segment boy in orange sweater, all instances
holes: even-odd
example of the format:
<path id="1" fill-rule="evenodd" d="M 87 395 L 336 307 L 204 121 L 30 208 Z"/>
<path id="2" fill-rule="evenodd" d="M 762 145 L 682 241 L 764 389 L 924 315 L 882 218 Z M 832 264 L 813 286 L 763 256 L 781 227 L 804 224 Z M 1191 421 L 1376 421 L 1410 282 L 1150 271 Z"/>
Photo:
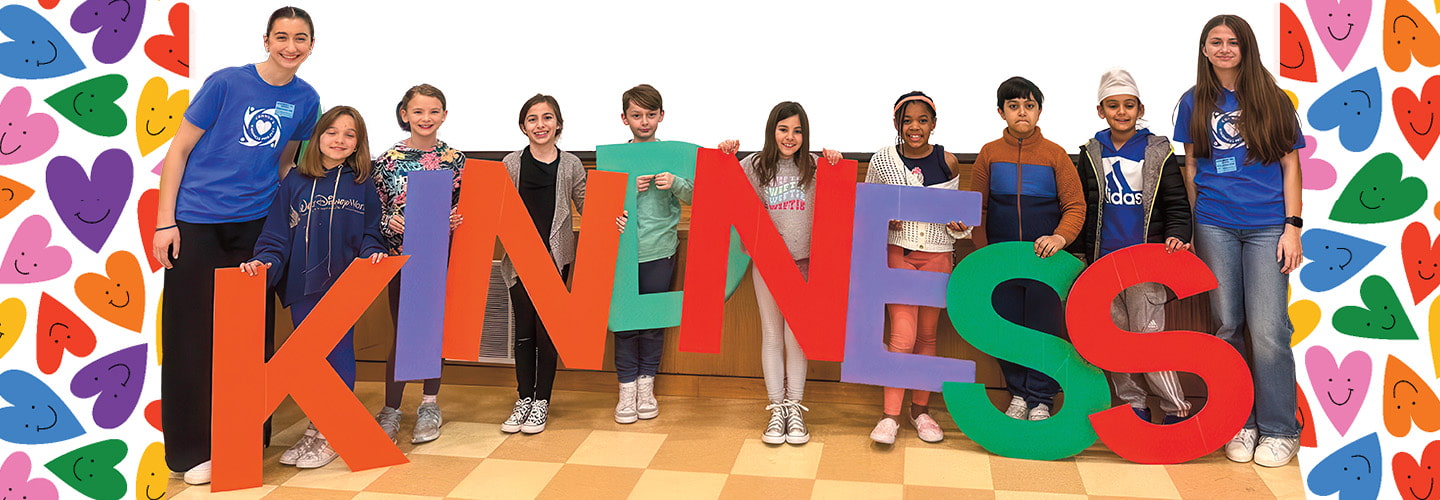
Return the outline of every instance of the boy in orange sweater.
<path id="1" fill-rule="evenodd" d="M 1038 87 L 1026 78 L 1016 76 L 1004 81 L 997 90 L 997 111 L 1007 124 L 1001 138 L 982 146 L 973 167 L 971 190 L 982 194 L 982 227 L 972 235 L 977 248 L 992 242 L 1033 241 L 1036 255 L 1046 259 L 1075 240 L 1083 225 L 1085 214 L 1084 194 L 1076 168 L 1064 149 L 1043 137 L 1037 125 L 1045 98 Z M 1008 321 L 1056 336 L 1062 336 L 1064 315 L 1060 300 L 1052 289 L 1034 280 L 1007 281 L 995 289 L 992 302 L 995 311 Z M 999 359 L 1012 399 L 1006 414 L 1015 419 L 1043 420 L 1050 416 L 1054 398 L 1061 388 L 1055 380 L 1034 369 Z"/>

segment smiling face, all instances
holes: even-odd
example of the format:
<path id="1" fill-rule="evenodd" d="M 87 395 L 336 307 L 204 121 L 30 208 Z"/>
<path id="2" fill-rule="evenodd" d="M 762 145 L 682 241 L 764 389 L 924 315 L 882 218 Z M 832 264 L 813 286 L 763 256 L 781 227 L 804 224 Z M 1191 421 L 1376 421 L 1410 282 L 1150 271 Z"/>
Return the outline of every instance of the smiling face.
<path id="1" fill-rule="evenodd" d="M 50 388 L 32 374 L 16 370 L 10 370 L 0 374 L 0 397 L 10 404 L 0 408 L 0 440 L 18 444 L 40 444 L 57 442 L 76 436 L 85 432 L 69 409 Z"/>
<path id="2" fill-rule="evenodd" d="M 915 100 L 906 104 L 896 124 L 897 131 L 900 135 L 902 142 L 909 150 L 918 152 L 929 145 L 929 140 L 936 126 L 936 120 L 927 104 Z"/>
<path id="3" fill-rule="evenodd" d="M 164 499 L 167 491 L 169 471 L 164 459 L 164 444 L 159 442 L 154 442 L 147 446 L 140 459 L 134 486 L 137 500 L 159 500 Z"/>
<path id="4" fill-rule="evenodd" d="M 101 317 L 117 325 L 139 333 L 144 322 L 145 310 L 144 282 L 139 263 L 133 255 L 125 251 L 119 251 L 110 255 L 106 262 L 106 275 L 95 273 L 85 273 L 75 279 L 75 294 L 87 308 Z"/>
<path id="5" fill-rule="evenodd" d="M 9 4 L 0 9 L 0 31 L 8 41 L 0 43 L 0 73 L 14 78 L 29 79 L 51 78 L 76 72 L 85 68 L 84 62 L 50 21 L 30 8 L 17 4 Z"/>
<path id="6" fill-rule="evenodd" d="M 521 128 L 526 135 L 532 148 L 548 146 L 553 146 L 560 130 L 557 115 L 549 103 L 541 101 L 533 105 L 527 110 Z"/>
<path id="7" fill-rule="evenodd" d="M 270 53 L 268 61 L 291 72 L 297 71 L 300 66 L 308 57 L 313 49 L 314 44 L 311 34 L 311 26 L 301 18 L 280 18 L 274 22 L 270 32 L 264 38 L 265 50 Z"/>
<path id="8" fill-rule="evenodd" d="M 999 110 L 999 114 L 1007 122 L 1007 129 L 1014 136 L 1021 139 L 1027 138 L 1035 131 L 1042 109 L 1036 100 L 1027 97 L 1006 100 Z"/>
<path id="9" fill-rule="evenodd" d="M 1222 24 L 1213 28 L 1207 33 L 1202 51 L 1211 64 L 1213 69 L 1217 71 L 1232 71 L 1238 69 L 1241 58 L 1241 49 L 1239 39 L 1230 27 Z"/>
<path id="10" fill-rule="evenodd" d="M 71 451 L 46 463 L 46 468 L 67 484 L 84 495 L 93 498 L 121 498 L 128 489 L 125 477 L 115 469 L 116 465 L 125 458 L 128 448 L 122 440 L 111 439 L 94 443 Z"/>
<path id="11" fill-rule="evenodd" d="M 324 157 L 323 165 L 328 169 L 336 167 L 343 163 L 348 157 L 356 151 L 358 141 L 357 137 L 358 133 L 355 120 L 350 115 L 339 115 L 320 136 L 320 150 Z"/>
<path id="12" fill-rule="evenodd" d="M 155 77 L 149 80 L 142 90 L 135 111 L 135 132 L 142 156 L 152 152 L 174 136 L 179 127 L 189 101 L 189 91 L 183 88 L 172 95 L 168 94 L 168 85 L 163 78 Z"/>
<path id="13" fill-rule="evenodd" d="M 664 111 L 647 109 L 631 101 L 622 115 L 622 122 L 629 127 L 632 133 L 632 142 L 647 142 L 654 141 L 656 130 L 664 118 Z"/>
<path id="14" fill-rule="evenodd" d="M 1383 404 L 1381 410 L 1386 429 L 1393 436 L 1404 437 L 1411 432 L 1412 424 L 1424 432 L 1433 432 L 1440 429 L 1440 403 L 1431 387 L 1414 370 L 1391 354 L 1386 363 Z"/>
<path id="15" fill-rule="evenodd" d="M 147 344 L 139 344 L 107 355 L 93 361 L 80 370 L 71 381 L 71 391 L 77 398 L 95 398 L 92 413 L 96 424 L 102 428 L 111 429 L 118 427 L 131 417 L 138 402 L 145 380 Z"/>
<path id="16" fill-rule="evenodd" d="M 1126 94 L 1108 97 L 1096 107 L 1099 116 L 1105 119 L 1113 136 L 1124 137 L 1129 137 L 1135 132 L 1138 120 L 1143 117 L 1144 109 L 1137 96 Z"/>
<path id="17" fill-rule="evenodd" d="M 0 102 L 0 165 L 17 164 L 34 159 L 46 152 L 53 146 L 58 138 L 58 125 L 50 115 L 39 113 L 30 114 L 31 96 L 24 87 L 15 87 L 8 92 Z"/>
<path id="18" fill-rule="evenodd" d="M 417 93 L 410 99 L 402 113 L 402 119 L 410 128 L 412 139 L 433 139 L 448 116 L 448 111 L 444 108 L 444 104 L 437 98 Z"/>
<path id="19" fill-rule="evenodd" d="M 804 143 L 804 133 L 799 116 L 795 115 L 784 119 L 779 120 L 773 132 L 775 140 L 778 146 L 780 159 L 793 159 Z"/>

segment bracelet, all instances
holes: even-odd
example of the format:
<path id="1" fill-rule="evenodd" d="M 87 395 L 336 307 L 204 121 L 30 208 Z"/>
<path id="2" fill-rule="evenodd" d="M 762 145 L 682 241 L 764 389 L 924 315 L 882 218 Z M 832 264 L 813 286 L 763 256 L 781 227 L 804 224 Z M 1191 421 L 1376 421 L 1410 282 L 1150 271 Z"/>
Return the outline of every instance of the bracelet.
<path id="1" fill-rule="evenodd" d="M 178 226 L 178 224 L 173 224 L 175 225 L 171 225 L 162 227 L 158 227 L 154 230 L 157 232 L 166 230 L 179 227 Z"/>

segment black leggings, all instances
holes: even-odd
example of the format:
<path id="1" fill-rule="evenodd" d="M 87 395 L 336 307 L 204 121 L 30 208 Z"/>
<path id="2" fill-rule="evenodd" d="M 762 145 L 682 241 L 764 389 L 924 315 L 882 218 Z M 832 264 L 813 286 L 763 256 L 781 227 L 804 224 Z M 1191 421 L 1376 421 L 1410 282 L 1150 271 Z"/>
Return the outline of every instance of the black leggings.
<path id="1" fill-rule="evenodd" d="M 385 406 L 392 408 L 399 409 L 403 399 L 405 387 L 408 381 L 395 381 L 396 349 L 395 343 L 396 337 L 392 334 L 391 341 L 391 348 L 386 367 Z M 391 312 L 392 324 L 398 325 L 398 314 L 401 284 L 401 274 L 397 273 L 390 283 L 388 289 L 389 303 Z M 440 388 L 441 378 L 424 379 L 422 390 L 422 395 L 437 395 Z"/>
<path id="2" fill-rule="evenodd" d="M 558 353 L 522 282 L 517 278 L 515 285 L 509 288 L 515 328 L 514 349 L 517 389 L 520 398 L 532 398 L 538 400 L 550 400 L 557 367 Z M 568 278 L 568 264 L 560 272 L 562 281 Z"/>

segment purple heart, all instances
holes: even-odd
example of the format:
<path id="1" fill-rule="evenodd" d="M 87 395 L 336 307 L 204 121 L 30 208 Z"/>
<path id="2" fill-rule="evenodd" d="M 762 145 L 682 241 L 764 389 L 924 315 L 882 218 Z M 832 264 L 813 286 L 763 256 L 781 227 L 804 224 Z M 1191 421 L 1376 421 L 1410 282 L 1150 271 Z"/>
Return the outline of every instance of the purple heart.
<path id="1" fill-rule="evenodd" d="M 32 215 L 21 223 L 15 233 L 0 265 L 0 283 L 8 284 L 36 283 L 56 278 L 65 274 L 70 269 L 72 261 L 69 252 L 60 246 L 50 246 L 51 234 L 50 224 L 41 215 Z"/>
<path id="2" fill-rule="evenodd" d="M 1306 368 L 1316 399 L 1338 432 L 1343 436 L 1357 417 L 1364 401 L 1372 374 L 1372 365 L 1370 357 L 1364 351 L 1354 351 L 1347 355 L 1342 362 L 1337 365 L 1333 354 L 1325 347 L 1316 345 L 1307 351 L 1305 357 Z"/>
<path id="3" fill-rule="evenodd" d="M 123 59 L 133 47 L 139 36 L 145 13 L 146 0 L 87 0 L 76 9 L 71 18 L 71 27 L 82 34 L 98 30 L 93 45 L 93 53 L 98 61 L 105 64 L 111 64 Z"/>
<path id="4" fill-rule="evenodd" d="M 96 397 L 92 414 L 97 425 L 106 429 L 112 429 L 121 425 L 130 417 L 137 405 L 144 384 L 148 344 L 138 344 L 97 359 L 77 372 L 71 383 L 71 391 L 76 397 L 85 398 Z"/>
<path id="5" fill-rule="evenodd" d="M 49 163 L 46 175 L 48 193 L 60 219 L 75 237 L 98 254 L 118 221 L 129 197 L 133 175 L 133 164 L 128 154 L 119 149 L 111 149 L 101 153 L 95 161 L 88 177 L 83 167 L 74 159 L 64 156 L 57 157 Z"/>

